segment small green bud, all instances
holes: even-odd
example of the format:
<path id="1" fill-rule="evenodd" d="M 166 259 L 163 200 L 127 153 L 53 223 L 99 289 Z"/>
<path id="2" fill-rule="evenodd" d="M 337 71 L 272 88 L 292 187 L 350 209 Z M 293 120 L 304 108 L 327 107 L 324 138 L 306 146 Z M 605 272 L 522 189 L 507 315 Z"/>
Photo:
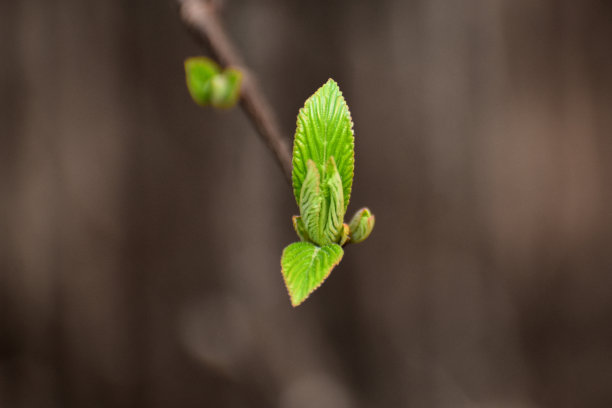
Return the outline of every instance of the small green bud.
<path id="1" fill-rule="evenodd" d="M 351 242 L 358 243 L 364 241 L 371 233 L 374 227 L 375 222 L 375 218 L 368 208 L 362 208 L 354 215 L 349 224 L 349 233 Z"/>

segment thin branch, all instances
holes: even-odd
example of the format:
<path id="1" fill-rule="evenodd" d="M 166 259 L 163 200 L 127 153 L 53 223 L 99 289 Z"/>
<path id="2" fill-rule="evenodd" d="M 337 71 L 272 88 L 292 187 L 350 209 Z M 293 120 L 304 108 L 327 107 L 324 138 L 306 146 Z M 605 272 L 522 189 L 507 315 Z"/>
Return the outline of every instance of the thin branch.
<path id="1" fill-rule="evenodd" d="M 218 16 L 215 2 L 211 0 L 176 0 L 179 6 L 180 14 L 183 22 L 198 41 L 209 46 L 215 59 L 225 66 L 232 66 L 238 68 L 243 74 L 243 78 L 241 90 L 241 105 L 247 115 L 253 123 L 259 135 L 274 155 L 287 180 L 291 185 L 291 156 L 288 143 L 281 133 L 272 109 L 258 86 L 255 78 L 245 66 L 242 59 L 229 38 Z"/>

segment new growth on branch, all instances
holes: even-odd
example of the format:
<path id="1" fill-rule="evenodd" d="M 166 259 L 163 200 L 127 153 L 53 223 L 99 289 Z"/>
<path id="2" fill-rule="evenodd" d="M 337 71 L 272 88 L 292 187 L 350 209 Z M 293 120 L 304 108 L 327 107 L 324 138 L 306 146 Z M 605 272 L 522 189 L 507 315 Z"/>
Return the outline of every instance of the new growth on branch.
<path id="1" fill-rule="evenodd" d="M 362 242 L 371 234 L 375 223 L 375 217 L 368 208 L 359 209 L 347 225 L 344 220 L 351 193 L 354 171 L 354 143 L 353 122 L 346 102 L 336 82 L 330 79 L 306 100 L 298 115 L 292 157 L 279 133 L 272 112 L 252 77 L 243 72 L 238 59 L 220 23 L 210 2 L 190 2 L 186 0 L 180 2 L 182 8 L 181 13 L 187 26 L 209 44 L 221 62 L 232 66 L 224 70 L 214 61 L 205 57 L 192 57 L 185 61 L 186 82 L 190 95 L 198 105 L 229 109 L 239 101 L 291 182 L 300 214 L 292 218 L 294 228 L 300 241 L 289 245 L 283 250 L 281 258 L 281 272 L 293 306 L 297 306 L 322 284 L 342 258 L 345 244 Z"/>

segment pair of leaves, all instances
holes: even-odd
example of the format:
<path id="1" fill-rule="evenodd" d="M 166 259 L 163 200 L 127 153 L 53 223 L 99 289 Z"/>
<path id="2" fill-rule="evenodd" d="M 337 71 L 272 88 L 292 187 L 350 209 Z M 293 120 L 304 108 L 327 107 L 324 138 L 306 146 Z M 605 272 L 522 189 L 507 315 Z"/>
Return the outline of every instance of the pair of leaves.
<path id="1" fill-rule="evenodd" d="M 205 57 L 194 57 L 186 59 L 185 63 L 186 81 L 188 89 L 192 98 L 198 105 L 203 106 L 211 105 L 218 108 L 229 108 L 235 105 L 239 98 L 242 78 L 241 72 L 233 68 L 229 68 L 223 71 L 219 67 L 215 62 Z"/>
<path id="2" fill-rule="evenodd" d="M 300 209 L 300 216 L 293 216 L 294 227 L 302 242 L 294 243 L 284 249 L 281 259 L 282 272 L 293 306 L 299 305 L 328 277 L 332 270 L 341 260 L 344 252 L 342 247 L 347 241 L 361 242 L 369 235 L 374 225 L 374 217 L 368 209 L 362 209 L 354 216 L 349 225 L 343 223 L 351 192 L 354 169 L 354 140 L 352 119 L 347 105 L 336 83 L 331 79 L 309 98 L 299 113 L 293 149 L 293 165 L 292 178 L 294 195 Z"/>

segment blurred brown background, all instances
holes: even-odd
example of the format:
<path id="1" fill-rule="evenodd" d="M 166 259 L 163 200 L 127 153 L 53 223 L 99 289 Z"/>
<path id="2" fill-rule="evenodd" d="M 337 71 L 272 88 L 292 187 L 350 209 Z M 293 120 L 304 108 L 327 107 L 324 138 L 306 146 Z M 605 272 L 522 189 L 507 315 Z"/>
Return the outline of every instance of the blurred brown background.
<path id="1" fill-rule="evenodd" d="M 340 83 L 355 119 L 357 168 L 350 213 L 366 204 L 377 214 L 377 225 L 368 242 L 348 249 L 344 260 L 322 287 L 302 307 L 291 309 L 278 264 L 283 247 L 296 239 L 289 218 L 298 211 L 283 176 L 240 109 L 224 112 L 198 108 L 188 97 L 181 67 L 185 57 L 202 53 L 182 27 L 172 1 L 1 0 L 0 17 L 0 407 L 318 407 L 612 407 L 612 51 L 612 2 L 604 1 L 547 0 L 225 1 L 224 20 L 277 111 L 287 138 L 292 137 L 298 108 L 330 76 Z"/>

